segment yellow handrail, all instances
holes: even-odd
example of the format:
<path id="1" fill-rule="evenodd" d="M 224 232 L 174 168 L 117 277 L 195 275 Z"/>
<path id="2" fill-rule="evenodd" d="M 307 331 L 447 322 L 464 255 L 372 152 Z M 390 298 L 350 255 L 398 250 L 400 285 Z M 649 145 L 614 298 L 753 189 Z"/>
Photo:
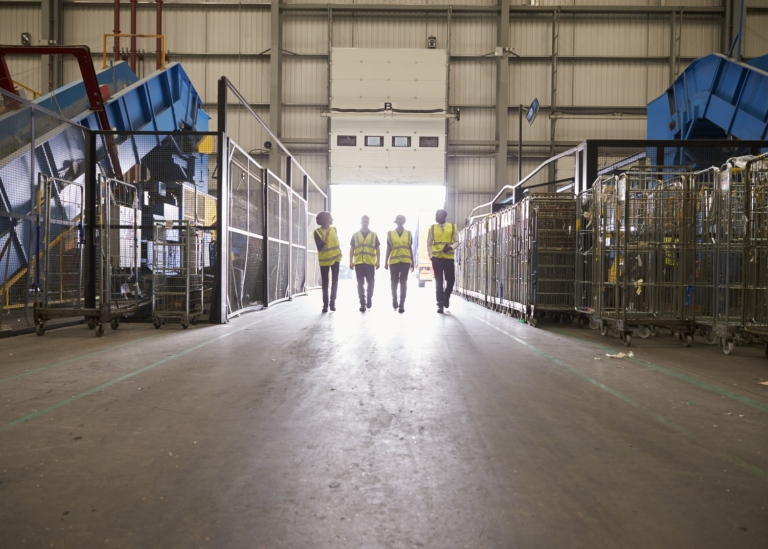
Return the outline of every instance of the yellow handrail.
<path id="1" fill-rule="evenodd" d="M 154 38 L 161 40 L 161 68 L 165 70 L 165 40 L 164 35 L 148 34 L 137 34 L 121 33 L 115 34 L 109 33 L 103 35 L 103 59 L 102 68 L 105 69 L 108 67 L 107 60 L 107 39 L 111 37 L 118 37 Z"/>
<path id="2" fill-rule="evenodd" d="M 36 99 L 42 95 L 42 93 L 35 90 L 21 83 L 14 80 L 13 83 L 16 86 L 24 89 L 30 92 L 34 95 L 34 99 Z"/>

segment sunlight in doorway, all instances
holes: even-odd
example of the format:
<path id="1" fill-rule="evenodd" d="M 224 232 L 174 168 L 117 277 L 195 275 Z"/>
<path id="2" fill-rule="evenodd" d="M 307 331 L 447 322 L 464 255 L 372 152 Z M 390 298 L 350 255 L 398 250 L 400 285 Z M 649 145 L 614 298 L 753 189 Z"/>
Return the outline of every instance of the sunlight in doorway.
<path id="1" fill-rule="evenodd" d="M 389 185 L 332 185 L 330 195 L 331 211 L 341 240 L 348 240 L 360 226 L 360 218 L 364 215 L 370 216 L 370 228 L 381 236 L 395 228 L 394 219 L 399 213 L 407 217 L 406 228 L 415 232 L 419 218 L 424 223 L 433 223 L 435 210 L 444 208 L 446 190 L 445 186 Z"/>

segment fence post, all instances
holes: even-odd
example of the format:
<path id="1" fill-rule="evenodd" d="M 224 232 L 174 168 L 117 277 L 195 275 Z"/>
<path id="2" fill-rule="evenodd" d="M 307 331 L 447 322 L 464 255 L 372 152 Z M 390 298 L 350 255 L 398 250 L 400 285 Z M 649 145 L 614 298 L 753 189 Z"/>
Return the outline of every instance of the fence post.
<path id="1" fill-rule="evenodd" d="M 209 318 L 211 322 L 220 324 L 227 323 L 227 308 L 229 260 L 229 241 L 228 237 L 229 217 L 229 145 L 229 141 L 226 134 L 227 120 L 227 80 L 223 76 L 218 82 L 218 114 L 217 157 L 218 169 L 217 202 L 216 206 L 217 212 L 214 270 L 214 290 Z"/>
<path id="2" fill-rule="evenodd" d="M 93 309 L 96 305 L 97 246 L 95 226 L 97 221 L 97 202 L 100 198 L 98 191 L 97 175 L 96 134 L 92 131 L 87 131 L 85 135 L 85 193 L 84 197 L 85 203 L 85 251 L 87 268 L 86 273 L 86 280 L 84 286 L 84 308 Z"/>
<path id="3" fill-rule="evenodd" d="M 269 225 L 268 221 L 269 213 L 269 193 L 268 189 L 269 183 L 269 173 L 268 169 L 262 169 L 263 195 L 263 234 L 264 250 L 263 273 L 263 282 L 264 308 L 268 307 L 270 302 L 269 289 L 270 288 L 269 281 Z"/>

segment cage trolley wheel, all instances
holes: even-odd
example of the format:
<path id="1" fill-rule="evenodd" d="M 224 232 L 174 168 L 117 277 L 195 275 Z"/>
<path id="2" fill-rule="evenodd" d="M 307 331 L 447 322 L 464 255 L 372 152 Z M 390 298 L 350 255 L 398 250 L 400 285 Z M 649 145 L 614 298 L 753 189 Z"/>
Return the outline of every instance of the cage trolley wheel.
<path id="1" fill-rule="evenodd" d="M 734 342 L 725 338 L 721 338 L 721 344 L 723 352 L 725 355 L 729 355 L 733 352 L 734 346 Z"/>

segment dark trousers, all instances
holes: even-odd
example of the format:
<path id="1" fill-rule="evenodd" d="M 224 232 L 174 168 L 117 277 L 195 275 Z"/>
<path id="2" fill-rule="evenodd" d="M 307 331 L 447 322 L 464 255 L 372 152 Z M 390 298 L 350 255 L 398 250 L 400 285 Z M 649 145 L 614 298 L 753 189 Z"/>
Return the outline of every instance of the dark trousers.
<path id="1" fill-rule="evenodd" d="M 455 280 L 455 264 L 453 259 L 437 258 L 432 257 L 432 262 L 436 291 L 436 299 L 438 304 L 444 304 L 446 299 L 451 295 Z"/>
<path id="2" fill-rule="evenodd" d="M 359 298 L 361 306 L 366 306 L 366 289 L 364 285 L 367 281 L 367 303 L 371 303 L 371 301 L 374 289 L 375 267 L 374 265 L 362 264 L 357 264 L 354 269 L 356 274 Z"/>
<path id="3" fill-rule="evenodd" d="M 330 303 L 335 305 L 337 295 L 340 263 L 336 262 L 330 266 L 320 266 L 322 285 L 322 291 L 323 305 L 328 307 L 329 301 L 329 272 L 330 270 L 332 286 L 331 286 Z"/>
<path id="4" fill-rule="evenodd" d="M 407 289 L 407 280 L 410 267 L 410 263 L 397 263 L 395 264 L 390 264 L 391 286 L 394 307 L 397 302 L 403 308 L 406 297 Z M 398 301 L 398 284 L 400 288 L 400 297 Z"/>

